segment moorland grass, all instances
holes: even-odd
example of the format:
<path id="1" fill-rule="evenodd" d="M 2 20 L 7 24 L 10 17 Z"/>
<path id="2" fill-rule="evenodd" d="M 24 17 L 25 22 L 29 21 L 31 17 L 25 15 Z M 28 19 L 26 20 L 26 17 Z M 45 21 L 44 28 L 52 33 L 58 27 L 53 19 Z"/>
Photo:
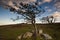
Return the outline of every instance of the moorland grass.
<path id="1" fill-rule="evenodd" d="M 5 26 L 1 26 L 0 29 L 0 40 L 16 40 L 17 36 L 18 36 L 23 33 L 33 30 L 33 26 L 30 24 L 20 24 L 19 26 L 19 23 L 16 27 L 16 25 L 9 26 L 11 25 Z M 51 40 L 60 40 L 60 24 L 37 24 L 35 25 L 39 28 L 37 29 L 41 29 L 45 32 L 43 33 L 47 33 L 53 37 L 53 39 Z M 44 39 L 40 39 L 39 36 L 37 40 L 42 40 Z M 28 39 L 26 40 L 30 40 L 32 39 Z"/>

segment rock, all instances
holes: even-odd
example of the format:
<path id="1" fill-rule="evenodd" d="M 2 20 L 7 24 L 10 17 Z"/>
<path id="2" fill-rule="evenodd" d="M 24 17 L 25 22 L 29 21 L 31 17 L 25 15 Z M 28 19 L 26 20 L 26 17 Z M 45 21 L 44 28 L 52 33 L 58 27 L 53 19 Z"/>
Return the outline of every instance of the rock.
<path id="1" fill-rule="evenodd" d="M 22 36 L 23 35 L 19 35 L 17 38 L 17 40 L 20 40 Z"/>
<path id="2" fill-rule="evenodd" d="M 45 39 L 52 39 L 52 37 L 50 35 L 46 34 L 41 34 L 43 35 Z"/>
<path id="3" fill-rule="evenodd" d="M 29 38 L 27 37 L 31 38 L 33 34 L 30 32 L 26 32 L 23 36 L 23 38 Z"/>
<path id="4" fill-rule="evenodd" d="M 43 32 L 43 30 L 41 28 L 39 31 L 39 34 L 42 34 Z"/>

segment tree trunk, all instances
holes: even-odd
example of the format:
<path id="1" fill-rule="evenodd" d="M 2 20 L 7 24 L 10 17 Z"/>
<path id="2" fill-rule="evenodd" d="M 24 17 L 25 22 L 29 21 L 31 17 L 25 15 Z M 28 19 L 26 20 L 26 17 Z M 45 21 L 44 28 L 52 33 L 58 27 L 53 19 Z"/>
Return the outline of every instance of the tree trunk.
<path id="1" fill-rule="evenodd" d="M 33 18 L 32 23 L 32 24 L 34 28 L 33 38 L 35 38 L 32 40 L 37 40 L 37 33 L 38 33 L 36 24 L 35 23 L 35 18 Z"/>

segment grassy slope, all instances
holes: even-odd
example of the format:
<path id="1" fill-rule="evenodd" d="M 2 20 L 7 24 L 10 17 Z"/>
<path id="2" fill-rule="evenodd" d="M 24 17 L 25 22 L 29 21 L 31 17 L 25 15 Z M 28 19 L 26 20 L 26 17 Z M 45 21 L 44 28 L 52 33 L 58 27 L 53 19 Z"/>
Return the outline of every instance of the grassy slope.
<path id="1" fill-rule="evenodd" d="M 0 26 L 0 40 L 14 40 L 18 37 L 17 36 L 28 31 L 31 31 L 33 28 L 31 24 L 30 25 L 24 24 L 19 24 L 21 25 L 17 24 L 19 25 L 10 25 L 4 26 Z M 38 29 L 43 29 L 44 33 L 46 33 L 50 34 L 53 38 L 53 40 L 60 40 L 60 24 L 37 24 Z"/>

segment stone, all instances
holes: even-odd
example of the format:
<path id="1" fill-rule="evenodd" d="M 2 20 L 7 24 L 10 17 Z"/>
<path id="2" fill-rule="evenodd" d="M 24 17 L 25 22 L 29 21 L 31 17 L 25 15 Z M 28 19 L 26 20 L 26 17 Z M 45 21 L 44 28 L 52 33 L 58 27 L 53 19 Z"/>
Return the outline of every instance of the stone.
<path id="1" fill-rule="evenodd" d="M 28 32 L 26 32 L 23 36 L 23 38 L 29 38 L 27 37 L 31 38 L 33 34 L 34 33 Z"/>

